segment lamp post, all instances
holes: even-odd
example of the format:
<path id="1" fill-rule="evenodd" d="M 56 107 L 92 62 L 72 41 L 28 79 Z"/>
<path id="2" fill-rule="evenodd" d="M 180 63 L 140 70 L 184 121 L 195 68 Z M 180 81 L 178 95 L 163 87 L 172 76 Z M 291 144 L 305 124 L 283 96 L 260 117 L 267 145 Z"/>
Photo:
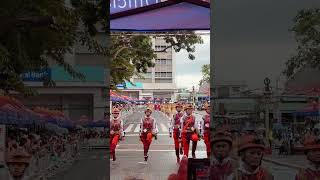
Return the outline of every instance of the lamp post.
<path id="1" fill-rule="evenodd" d="M 265 78 L 264 81 L 265 88 L 264 89 L 264 93 L 265 109 L 265 121 L 266 133 L 266 137 L 268 143 L 269 141 L 270 127 L 269 110 L 269 105 L 272 93 L 270 85 L 270 81 L 271 82 L 269 78 Z"/>

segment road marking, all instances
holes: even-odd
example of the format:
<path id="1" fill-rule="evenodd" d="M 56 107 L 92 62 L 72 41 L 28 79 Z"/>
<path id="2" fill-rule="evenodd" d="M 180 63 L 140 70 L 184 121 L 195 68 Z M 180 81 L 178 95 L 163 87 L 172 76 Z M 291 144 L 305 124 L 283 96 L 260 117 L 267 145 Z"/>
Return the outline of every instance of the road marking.
<path id="1" fill-rule="evenodd" d="M 162 123 L 161 122 L 160 126 L 163 132 L 168 132 L 168 128 Z"/>
<path id="2" fill-rule="evenodd" d="M 137 124 L 135 129 L 134 132 L 139 132 L 140 130 L 140 124 Z"/>
<path id="3" fill-rule="evenodd" d="M 120 152 L 141 152 L 145 151 L 141 148 L 142 149 L 118 149 L 115 151 Z M 155 150 L 149 149 L 149 152 L 175 152 L 174 148 L 173 150 L 169 150 L 165 149 L 166 150 L 162 149 L 164 150 Z M 203 150 L 196 150 L 196 153 L 199 152 L 203 153 L 207 151 Z"/>
<path id="4" fill-rule="evenodd" d="M 125 131 L 126 133 L 131 131 L 134 125 L 135 124 L 130 124 L 126 129 Z"/>
<path id="5" fill-rule="evenodd" d="M 125 137 L 137 137 L 140 135 L 138 134 L 126 134 Z M 157 136 L 169 136 L 169 134 L 157 134 Z"/>

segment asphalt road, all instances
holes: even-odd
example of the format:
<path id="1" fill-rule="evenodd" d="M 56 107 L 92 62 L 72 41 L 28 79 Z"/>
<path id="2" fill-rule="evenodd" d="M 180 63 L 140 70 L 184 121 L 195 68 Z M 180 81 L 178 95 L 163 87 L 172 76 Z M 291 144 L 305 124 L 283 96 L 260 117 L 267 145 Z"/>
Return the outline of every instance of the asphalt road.
<path id="1" fill-rule="evenodd" d="M 137 177 L 150 179 L 155 180 L 165 180 L 172 173 L 176 173 L 178 166 L 176 160 L 173 139 L 169 137 L 169 133 L 168 126 L 169 120 L 162 112 L 154 111 L 152 115 L 156 120 L 158 125 L 159 129 L 158 139 L 153 141 L 151 145 L 149 154 L 150 156 L 147 164 L 142 164 L 143 160 L 143 148 L 142 144 L 139 140 L 138 132 L 139 128 L 138 124 L 143 116 L 144 116 L 144 112 L 142 110 L 133 113 L 132 115 L 127 117 L 124 121 L 125 121 L 124 127 L 126 134 L 126 136 L 124 140 L 120 142 L 116 150 L 117 160 L 116 162 L 110 162 L 111 175 L 110 178 L 112 180 L 123 180 L 127 176 L 133 176 Z M 206 158 L 205 146 L 202 140 L 198 144 L 196 155 L 197 158 Z M 202 119 L 202 115 L 195 114 L 197 122 Z M 191 155 L 191 146 L 190 148 L 190 157 Z"/>
<path id="2" fill-rule="evenodd" d="M 95 149 L 90 151 L 84 150 L 81 151 L 78 160 L 76 160 L 72 166 L 64 171 L 61 172 L 57 174 L 53 177 L 52 178 L 48 178 L 48 180 L 108 180 L 109 178 L 109 174 L 107 170 L 109 169 L 109 159 L 107 159 L 106 153 L 106 149 L 100 150 Z"/>

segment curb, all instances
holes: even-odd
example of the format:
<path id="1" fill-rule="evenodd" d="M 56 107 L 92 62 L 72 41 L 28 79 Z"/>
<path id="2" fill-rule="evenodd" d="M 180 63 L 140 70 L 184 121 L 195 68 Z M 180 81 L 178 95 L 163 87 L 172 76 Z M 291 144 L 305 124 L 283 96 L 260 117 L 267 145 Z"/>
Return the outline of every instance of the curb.
<path id="1" fill-rule="evenodd" d="M 300 166 L 287 163 L 283 162 L 280 162 L 276 160 L 272 160 L 271 158 L 263 158 L 263 162 L 264 161 L 275 164 L 282 166 L 283 166 L 296 169 L 300 170 L 298 169 L 302 169 L 305 167 Z"/>

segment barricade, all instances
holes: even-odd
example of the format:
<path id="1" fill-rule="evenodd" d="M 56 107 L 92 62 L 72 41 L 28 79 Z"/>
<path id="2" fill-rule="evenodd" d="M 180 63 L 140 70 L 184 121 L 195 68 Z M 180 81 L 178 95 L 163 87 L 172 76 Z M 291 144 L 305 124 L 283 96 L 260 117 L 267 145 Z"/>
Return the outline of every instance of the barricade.
<path id="1" fill-rule="evenodd" d="M 76 142 L 71 144 L 67 143 L 64 144 L 65 147 L 65 151 L 61 152 L 51 151 L 51 152 L 44 149 L 41 151 L 34 154 L 27 169 L 26 168 L 25 175 L 26 179 L 36 179 L 42 177 L 42 179 L 45 179 L 45 177 L 49 177 L 53 175 L 57 172 L 55 171 L 61 170 L 65 166 L 72 163 L 75 159 L 77 154 L 79 153 L 80 147 L 80 143 Z"/>

